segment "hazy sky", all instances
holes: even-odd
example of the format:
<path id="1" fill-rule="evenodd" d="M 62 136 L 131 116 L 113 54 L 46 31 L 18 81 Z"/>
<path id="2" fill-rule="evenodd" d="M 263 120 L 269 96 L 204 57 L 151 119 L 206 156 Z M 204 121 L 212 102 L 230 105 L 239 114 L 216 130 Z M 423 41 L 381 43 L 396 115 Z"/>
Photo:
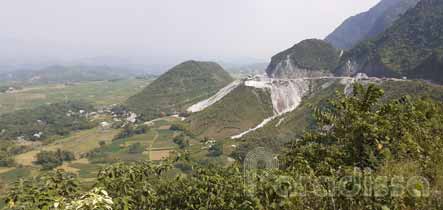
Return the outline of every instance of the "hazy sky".
<path id="1" fill-rule="evenodd" d="M 151 59 L 217 59 L 247 57 L 269 60 L 272 55 L 306 38 L 323 38 L 348 17 L 367 10 L 380 0 L 179 0 L 9 0 L 0 0 L 0 44 L 1 48 L 0 57 L 12 57 L 17 60 L 34 58 L 67 59 L 76 59 L 101 56 L 132 57 Z"/>

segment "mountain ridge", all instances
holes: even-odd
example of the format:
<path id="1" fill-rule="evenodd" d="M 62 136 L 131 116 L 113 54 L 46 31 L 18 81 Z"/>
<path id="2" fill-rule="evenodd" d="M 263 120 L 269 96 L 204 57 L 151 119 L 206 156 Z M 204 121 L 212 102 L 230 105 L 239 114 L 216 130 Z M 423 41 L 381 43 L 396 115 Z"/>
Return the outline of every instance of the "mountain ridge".
<path id="1" fill-rule="evenodd" d="M 365 73 L 370 76 L 385 77 L 409 77 L 415 79 L 420 79 L 427 80 L 439 83 L 443 83 L 443 73 L 441 70 L 443 62 L 443 28 L 441 23 L 443 23 L 443 1 L 439 0 L 422 0 L 412 9 L 407 12 L 376 39 L 363 42 L 348 52 L 344 54 L 339 66 L 336 70 L 336 74 L 341 75 L 352 75 L 360 72 Z"/>
<path id="2" fill-rule="evenodd" d="M 414 7 L 420 0 L 383 0 L 367 11 L 348 18 L 330 34 L 324 39 L 333 45 L 337 48 L 344 49 L 350 49 L 360 42 L 365 40 L 374 38 L 391 26 L 393 23 L 409 9 Z"/>

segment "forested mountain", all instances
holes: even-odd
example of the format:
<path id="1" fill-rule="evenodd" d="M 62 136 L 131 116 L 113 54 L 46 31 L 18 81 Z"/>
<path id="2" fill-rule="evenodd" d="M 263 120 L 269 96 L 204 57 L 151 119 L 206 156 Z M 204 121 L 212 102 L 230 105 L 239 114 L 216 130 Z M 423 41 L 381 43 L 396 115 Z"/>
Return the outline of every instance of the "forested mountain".
<path id="1" fill-rule="evenodd" d="M 375 37 L 391 26 L 395 20 L 396 20 L 409 9 L 415 6 L 419 0 L 383 0 L 368 11 L 346 19 L 342 24 L 329 35 L 327 36 L 325 40 L 333 45 L 337 48 L 344 49 L 349 49 L 353 47 L 361 41 Z"/>
<path id="2" fill-rule="evenodd" d="M 338 74 L 343 75 L 353 74 L 357 72 L 363 72 L 371 76 L 386 77 L 400 77 L 404 76 L 417 79 L 431 80 L 437 82 L 443 82 L 443 1 L 439 0 L 422 0 L 417 6 L 406 13 L 389 28 L 376 39 L 363 42 L 351 50 L 342 57 L 341 64 L 338 70 Z"/>
<path id="3" fill-rule="evenodd" d="M 309 39 L 303 41 L 284 51 L 272 57 L 271 62 L 266 71 L 268 76 L 276 78 L 295 78 L 319 75 L 331 74 L 332 70 L 337 66 L 339 60 L 340 52 L 328 43 L 317 39 Z"/>
<path id="4" fill-rule="evenodd" d="M 165 114 L 170 114 L 182 112 L 192 105 L 215 94 L 218 90 L 232 82 L 233 78 L 218 64 L 211 62 L 188 61 L 174 67 L 150 84 L 141 92 L 129 98 L 126 104 L 129 109 L 141 115 L 142 119 L 152 119 Z"/>

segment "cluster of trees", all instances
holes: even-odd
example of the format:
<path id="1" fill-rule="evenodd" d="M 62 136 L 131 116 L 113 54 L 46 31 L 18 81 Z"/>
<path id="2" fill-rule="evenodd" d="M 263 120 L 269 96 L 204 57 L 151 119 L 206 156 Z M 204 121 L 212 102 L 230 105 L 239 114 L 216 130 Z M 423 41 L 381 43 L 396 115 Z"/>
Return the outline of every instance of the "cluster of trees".
<path id="1" fill-rule="evenodd" d="M 31 140 L 40 141 L 56 135 L 63 136 L 68 134 L 72 131 L 92 128 L 95 124 L 91 122 L 86 118 L 85 113 L 89 112 L 93 110 L 93 106 L 90 104 L 82 102 L 67 102 L 63 103 L 59 103 L 48 105 L 44 105 L 33 109 L 21 110 L 11 113 L 4 114 L 0 118 L 0 139 L 5 140 L 15 140 L 20 137 L 26 140 Z"/>
<path id="2" fill-rule="evenodd" d="M 122 139 L 124 138 L 128 138 L 135 135 L 144 134 L 148 132 L 150 128 L 148 126 L 144 125 L 138 125 L 128 124 L 124 126 L 122 131 L 117 135 L 114 138 L 114 140 Z"/>
<path id="3" fill-rule="evenodd" d="M 0 167 L 10 167 L 15 165 L 15 163 L 14 159 L 8 152 L 0 150 Z"/>
<path id="4" fill-rule="evenodd" d="M 255 169 L 253 164 L 242 165 L 235 163 L 228 167 L 219 167 L 212 165 L 203 166 L 193 162 L 188 155 L 179 155 L 174 159 L 158 163 L 148 162 L 126 163 L 117 163 L 104 168 L 99 172 L 94 188 L 84 191 L 78 187 L 76 179 L 70 175 L 59 171 L 46 178 L 35 178 L 18 182 L 7 195 L 6 201 L 11 209 L 70 209 L 64 205 L 82 205 L 82 209 L 181 209 L 212 209 L 216 210 L 259 209 L 273 210 L 282 209 L 383 209 L 443 209 L 443 199 L 440 194 L 433 193 L 443 191 L 443 104 L 426 99 L 416 99 L 406 97 L 386 102 L 380 100 L 383 94 L 381 89 L 372 85 L 366 88 L 356 85 L 351 96 L 340 95 L 325 106 L 315 110 L 316 126 L 300 138 L 291 142 L 285 151 L 276 157 L 272 155 L 263 159 L 258 155 L 246 158 L 246 163 L 257 163 Z M 172 168 L 179 163 L 189 166 L 185 172 L 179 173 Z M 281 165 L 269 168 L 269 163 L 278 160 Z M 411 184 L 404 181 L 417 176 L 421 177 Z M 408 193 L 399 193 L 403 186 Z"/>
<path id="5" fill-rule="evenodd" d="M 15 160 L 14 160 L 13 156 L 27 151 L 31 148 L 30 147 L 21 145 L 18 145 L 12 142 L 8 141 L 0 141 L 0 167 L 9 167 L 16 166 Z"/>
<path id="6" fill-rule="evenodd" d="M 174 137 L 173 142 L 178 145 L 180 149 L 184 149 L 188 147 L 189 145 L 189 137 L 186 135 L 182 133 L 183 134 L 177 135 L 178 136 Z"/>
<path id="7" fill-rule="evenodd" d="M 209 153 L 208 155 L 215 157 L 218 156 L 222 155 L 224 150 L 223 147 L 223 143 L 219 141 L 217 142 L 208 149 Z"/>
<path id="8" fill-rule="evenodd" d="M 58 149 L 57 151 L 42 151 L 36 155 L 36 159 L 35 164 L 41 165 L 43 168 L 43 170 L 49 170 L 57 167 L 63 164 L 64 161 L 70 161 L 75 160 L 75 155 L 71 152 Z"/>
<path id="9" fill-rule="evenodd" d="M 170 128 L 171 131 L 181 131 L 183 134 L 184 135 L 190 138 L 195 138 L 196 136 L 191 130 L 190 125 L 182 122 L 177 122 L 173 124 L 172 124 Z"/>
<path id="10" fill-rule="evenodd" d="M 136 143 L 132 144 L 131 144 L 128 149 L 128 152 L 131 154 L 140 154 L 144 152 L 146 148 L 145 147 L 144 145 L 139 142 Z"/>

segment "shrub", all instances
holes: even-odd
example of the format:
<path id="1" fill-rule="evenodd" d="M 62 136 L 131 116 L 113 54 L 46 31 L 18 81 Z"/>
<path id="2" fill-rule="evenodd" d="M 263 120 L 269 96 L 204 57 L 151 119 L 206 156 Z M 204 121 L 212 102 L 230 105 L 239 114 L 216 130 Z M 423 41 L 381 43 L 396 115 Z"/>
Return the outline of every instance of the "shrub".
<path id="1" fill-rule="evenodd" d="M 75 157 L 73 153 L 68 151 L 63 151 L 59 149 L 56 151 L 43 151 L 37 154 L 35 164 L 41 165 L 42 166 L 44 170 L 49 170 L 57 167 L 63 164 L 64 161 L 70 161 L 75 160 Z"/>
<path id="2" fill-rule="evenodd" d="M 0 167 L 11 167 L 15 165 L 15 162 L 12 156 L 6 152 L 2 151 L 0 151 Z"/>
<path id="3" fill-rule="evenodd" d="M 183 149 L 189 146 L 189 141 L 187 136 L 183 134 L 179 134 L 181 135 L 176 136 L 173 140 L 175 144 L 179 145 L 180 149 Z"/>
<path id="4" fill-rule="evenodd" d="M 210 147 L 209 150 L 209 155 L 212 156 L 219 156 L 223 154 L 223 144 L 221 142 L 217 142 L 217 143 Z"/>
<path id="5" fill-rule="evenodd" d="M 126 138 L 128 138 L 135 135 L 144 134 L 149 131 L 149 127 L 145 125 L 140 125 L 138 126 L 134 125 L 129 125 L 131 124 L 127 125 L 124 128 L 114 139 L 115 140 Z"/>
<path id="6" fill-rule="evenodd" d="M 135 143 L 131 145 L 130 146 L 128 150 L 129 153 L 134 154 L 139 154 L 144 152 L 145 150 L 145 146 L 138 142 L 139 143 Z"/>

